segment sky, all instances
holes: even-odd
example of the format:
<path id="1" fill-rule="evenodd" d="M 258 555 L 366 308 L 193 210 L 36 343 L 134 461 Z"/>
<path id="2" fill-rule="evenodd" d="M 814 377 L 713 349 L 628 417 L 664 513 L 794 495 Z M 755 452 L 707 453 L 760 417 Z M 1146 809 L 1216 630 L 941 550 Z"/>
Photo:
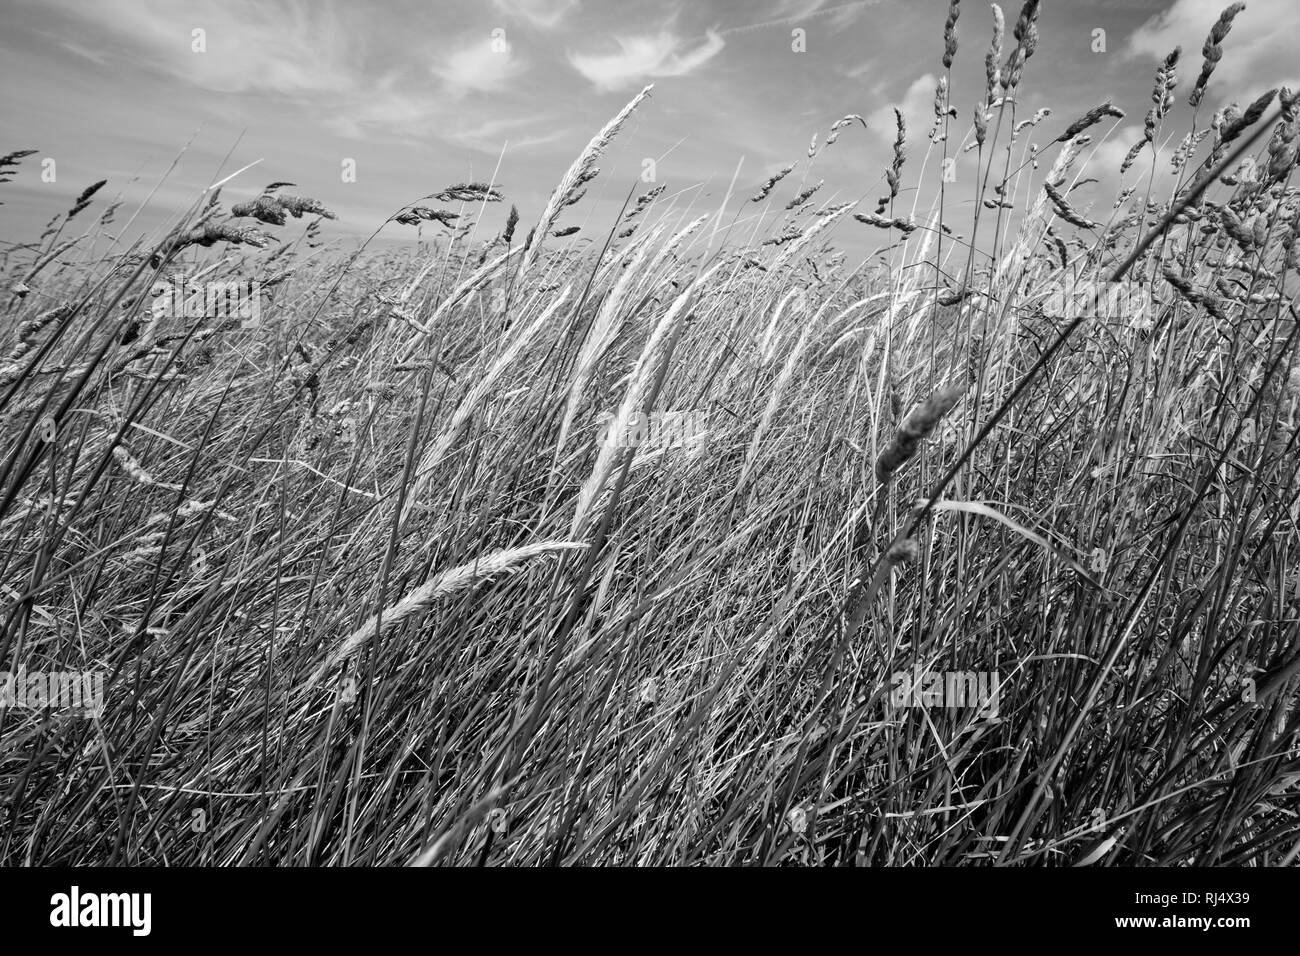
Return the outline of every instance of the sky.
<path id="1" fill-rule="evenodd" d="M 733 181 L 735 209 L 784 163 L 802 161 L 777 200 L 824 178 L 824 202 L 866 198 L 865 213 L 880 193 L 894 135 L 893 105 L 903 110 L 910 131 L 904 185 L 915 183 L 931 119 L 948 0 L 697 0 L 665 4 L 636 0 L 318 0 L 0 0 L 0 153 L 35 148 L 11 182 L 0 185 L 0 242 L 29 242 L 90 183 L 107 178 L 93 211 L 123 199 L 116 223 L 128 241 L 175 220 L 210 183 L 257 162 L 225 185 L 223 199 L 242 202 L 273 181 L 293 182 L 291 193 L 315 197 L 340 215 L 324 229 L 330 239 L 366 237 L 401 207 L 457 181 L 490 180 L 500 184 L 507 201 L 489 211 L 483 228 L 495 234 L 512 202 L 526 225 L 537 219 L 553 186 L 596 131 L 647 83 L 655 88 L 600 163 L 602 174 L 559 224 L 583 226 L 577 241 L 601 241 L 632 186 L 646 189 L 646 160 L 653 160 L 654 184 L 705 212 L 717 210 Z M 1141 129 L 1157 64 L 1175 44 L 1183 45 L 1178 111 L 1201 64 L 1201 44 L 1227 0 L 1043 0 L 1038 50 L 1024 73 L 1020 117 L 1042 106 L 1054 111 L 1032 138 L 1046 143 L 1082 112 L 1108 98 L 1129 113 L 1097 152 L 1101 165 L 1113 170 Z M 1201 111 L 1248 100 L 1271 85 L 1300 85 L 1300 1 L 1250 0 L 1228 39 Z M 984 86 L 984 59 L 993 23 L 988 3 L 963 0 L 952 96 L 964 130 Z M 867 122 L 850 126 L 807 169 L 808 140 L 854 112 Z M 1118 181 L 1107 175 L 1078 199 L 1110 205 Z M 414 228 L 389 224 L 382 235 L 413 241 Z M 1008 52 L 1019 3 L 1005 4 Z M 54 182 L 42 182 L 40 162 L 53 159 Z M 973 157 L 964 157 L 958 175 L 973 175 Z M 904 213 L 917 194 L 903 193 Z"/>

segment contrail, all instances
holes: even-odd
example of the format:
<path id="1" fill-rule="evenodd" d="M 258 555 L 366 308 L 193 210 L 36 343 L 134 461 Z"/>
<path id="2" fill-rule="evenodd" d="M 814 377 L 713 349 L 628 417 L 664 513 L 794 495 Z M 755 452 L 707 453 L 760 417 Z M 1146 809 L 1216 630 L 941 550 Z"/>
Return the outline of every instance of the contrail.
<path id="1" fill-rule="evenodd" d="M 781 25 L 805 23 L 810 20 L 846 10 L 863 7 L 880 1 L 878 0 L 856 0 L 856 2 L 844 3 L 822 9 L 816 9 L 809 12 L 752 24 L 726 28 L 719 30 L 711 31 L 714 35 L 725 36 L 733 35 Z"/>

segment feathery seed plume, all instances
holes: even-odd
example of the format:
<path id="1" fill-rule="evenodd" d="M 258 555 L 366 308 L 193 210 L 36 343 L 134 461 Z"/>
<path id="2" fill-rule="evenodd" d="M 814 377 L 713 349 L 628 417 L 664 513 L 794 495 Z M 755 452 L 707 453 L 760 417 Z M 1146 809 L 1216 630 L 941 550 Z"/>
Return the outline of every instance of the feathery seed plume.
<path id="1" fill-rule="evenodd" d="M 452 596 L 500 573 L 516 573 L 524 565 L 537 557 L 561 551 L 585 549 L 589 545 L 578 542 L 549 541 L 493 552 L 438 574 L 377 616 L 372 617 L 337 646 L 325 663 L 320 666 L 305 683 L 304 690 L 314 686 L 335 666 L 350 656 L 378 632 L 382 633 L 442 599 Z"/>
<path id="2" fill-rule="evenodd" d="M 635 110 L 650 94 L 653 88 L 653 83 L 642 89 L 628 104 L 595 135 L 561 179 L 551 196 L 539 220 L 530 233 L 532 241 L 526 244 L 515 280 L 520 283 L 539 258 L 544 237 L 551 232 L 566 202 L 580 187 L 593 178 L 597 171 L 596 162 Z"/>

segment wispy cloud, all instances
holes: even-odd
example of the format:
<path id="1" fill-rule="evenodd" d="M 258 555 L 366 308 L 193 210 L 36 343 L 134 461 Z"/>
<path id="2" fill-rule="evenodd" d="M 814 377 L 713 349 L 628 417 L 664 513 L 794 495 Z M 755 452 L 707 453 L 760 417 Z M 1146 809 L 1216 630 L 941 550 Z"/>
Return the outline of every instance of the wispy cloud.
<path id="1" fill-rule="evenodd" d="M 485 120 L 483 112 L 474 100 L 435 95 L 402 91 L 392 82 L 386 82 L 377 89 L 377 95 L 353 97 L 337 106 L 324 121 L 327 128 L 340 135 L 354 139 L 373 140 L 377 134 L 389 140 L 423 143 L 433 138 L 460 148 L 496 155 L 507 143 L 511 151 L 547 145 L 571 134 L 569 127 L 547 112 L 536 110 L 522 113 L 514 111 Z"/>
<path id="2" fill-rule="evenodd" d="M 716 32 L 709 32 L 704 40 L 692 49 L 685 49 L 686 44 L 671 31 L 662 30 L 656 34 L 614 38 L 620 51 L 607 54 L 569 54 L 569 61 L 582 75 L 602 91 L 617 91 L 637 86 L 647 79 L 684 76 L 701 67 L 723 49 L 725 42 Z"/>
<path id="3" fill-rule="evenodd" d="M 879 69 L 879 63 L 875 58 L 871 58 L 855 66 L 847 68 L 843 71 L 845 75 L 852 79 L 860 79 Z"/>
<path id="4" fill-rule="evenodd" d="M 857 0 L 832 4 L 827 0 L 780 0 L 763 20 L 729 26 L 716 32 L 724 36 L 784 26 L 796 26 L 816 24 L 834 30 L 840 30 L 850 25 L 864 9 L 881 0 Z"/>
<path id="5" fill-rule="evenodd" d="M 857 0 L 857 2 L 843 2 L 833 3 L 828 0 L 780 0 L 773 15 L 780 22 L 794 22 L 814 18 L 826 18 L 827 25 L 834 29 L 840 29 L 850 24 L 872 0 Z"/>
<path id="6" fill-rule="evenodd" d="M 72 41 L 55 37 L 55 42 L 70 52 L 100 66 L 107 66 L 111 59 L 104 50 L 93 50 Z"/>
<path id="7" fill-rule="evenodd" d="M 105 35 L 133 50 L 148 53 L 148 63 L 168 75 L 200 88 L 218 92 L 269 91 L 290 94 L 348 89 L 355 81 L 360 49 L 350 28 L 333 5 L 299 3 L 266 4 L 242 0 L 197 0 L 186 5 L 182 16 L 173 4 L 160 0 L 99 0 L 95 5 L 65 0 L 49 0 L 55 9 L 76 22 L 87 22 L 95 30 L 71 42 L 75 52 L 94 55 L 94 40 L 102 46 Z"/>
<path id="8" fill-rule="evenodd" d="M 578 0 L 493 0 L 493 6 L 500 12 L 512 20 L 523 21 L 537 28 L 548 30 L 556 28 L 572 9 L 578 5 Z"/>
<path id="9" fill-rule="evenodd" d="M 490 91 L 501 89 L 522 72 L 525 65 L 504 35 L 464 38 L 451 55 L 431 67 L 432 71 L 446 82 L 450 92 L 458 94 L 469 90 Z"/>
<path id="10" fill-rule="evenodd" d="M 564 126 L 555 124 L 551 118 L 542 116 L 531 116 L 517 119 L 493 119 L 476 123 L 464 123 L 445 132 L 444 138 L 453 144 L 486 153 L 496 153 L 506 145 L 511 153 L 563 140 L 569 132 Z"/>
<path id="11" fill-rule="evenodd" d="M 741 153 L 747 157 L 743 178 L 801 156 L 810 136 L 849 112 L 865 115 L 873 132 L 845 133 L 840 146 L 819 156 L 817 177 L 827 176 L 826 194 L 860 188 L 864 169 L 874 178 L 889 160 L 896 102 L 907 117 L 909 168 L 916 173 L 932 115 L 934 78 L 945 6 L 860 0 L 675 0 L 655 6 L 632 0 L 395 0 L 369 7 L 338 0 L 0 0 L 7 14 L 0 49 L 11 74 L 6 90 L 6 137 L 59 157 L 59 203 L 104 174 L 134 197 L 127 176 L 202 132 L 181 168 L 201 186 L 232 143 L 238 143 L 235 164 L 263 157 L 269 175 L 302 183 L 370 221 L 431 188 L 428 179 L 481 176 L 506 148 L 499 172 L 521 209 L 543 203 L 575 152 L 611 114 L 611 96 L 626 96 L 653 80 L 661 83 L 654 111 L 638 124 L 638 155 L 661 156 L 660 173 L 680 188 L 724 186 Z M 1058 5 L 1031 67 L 1030 97 L 1057 110 L 1063 122 L 1109 95 L 1139 122 L 1147 106 L 1154 64 L 1176 42 L 1185 46 L 1179 94 L 1190 90 L 1205 36 L 1226 0 L 1151 0 L 1144 8 L 1100 2 Z M 1286 31 L 1300 22 L 1296 0 L 1250 0 L 1227 41 L 1207 106 L 1213 108 L 1281 81 L 1290 68 Z M 55 189 L 43 188 L 25 209 L 6 206 L 11 236 L 48 220 Z M 1116 52 L 1103 66 L 1091 49 L 1069 38 L 1087 34 L 1094 19 L 1108 27 Z M 969 84 L 957 77 L 955 139 L 970 127 Z M 958 61 L 982 85 L 982 25 L 975 55 Z M 1116 166 L 1132 132 L 1103 149 L 1101 164 Z M 340 183 L 341 158 L 354 158 L 361 173 L 356 183 Z M 807 53 L 793 49 L 791 30 L 806 30 Z M 205 30 L 206 53 L 192 52 L 193 29 Z M 18 189 L 34 177 L 30 168 L 7 188 Z M 609 183 L 628 171 L 609 166 Z"/>

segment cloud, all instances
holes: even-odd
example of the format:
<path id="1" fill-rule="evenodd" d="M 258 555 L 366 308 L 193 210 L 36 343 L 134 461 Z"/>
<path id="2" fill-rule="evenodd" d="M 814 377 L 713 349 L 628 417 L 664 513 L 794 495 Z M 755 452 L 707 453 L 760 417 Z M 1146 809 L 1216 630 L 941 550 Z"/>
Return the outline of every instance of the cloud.
<path id="1" fill-rule="evenodd" d="M 443 79 L 453 93 L 462 93 L 467 90 L 490 91 L 500 89 L 522 72 L 524 65 L 515 55 L 513 48 L 503 36 L 496 36 L 463 41 L 459 49 L 443 61 L 432 66 L 432 72 Z"/>
<path id="2" fill-rule="evenodd" d="M 825 18 L 827 26 L 833 30 L 843 29 L 853 22 L 864 8 L 878 0 L 854 0 L 850 2 L 831 3 L 827 0 L 780 0 L 773 12 L 773 23 L 795 23 L 808 20 Z"/>
<path id="3" fill-rule="evenodd" d="M 569 59 L 572 66 L 601 91 L 615 91 L 641 85 L 646 79 L 683 76 L 699 68 L 722 50 L 726 42 L 716 32 L 709 32 L 705 40 L 692 50 L 685 51 L 683 42 L 672 32 L 663 29 L 658 34 L 614 38 L 620 48 L 619 53 L 590 55 L 570 54 Z"/>
<path id="4" fill-rule="evenodd" d="M 379 85 L 379 95 L 350 98 L 348 102 L 335 105 L 323 118 L 323 125 L 338 134 L 352 138 L 366 138 L 369 132 L 376 130 L 386 131 L 401 138 L 418 139 L 439 123 L 439 105 L 429 97 L 406 94 L 385 83 Z"/>
<path id="5" fill-rule="evenodd" d="M 892 144 L 896 136 L 896 120 L 894 112 L 895 104 L 902 111 L 906 125 L 906 135 L 909 146 L 922 143 L 932 127 L 934 118 L 933 107 L 937 76 L 927 73 L 916 80 L 909 86 L 900 103 L 888 104 L 874 111 L 866 117 L 868 128 Z"/>
<path id="6" fill-rule="evenodd" d="M 1223 55 L 1207 87 L 1206 104 L 1219 104 L 1235 99 L 1245 102 L 1274 85 L 1300 86 L 1300 69 L 1296 63 L 1294 38 L 1300 30 L 1300 5 L 1293 0 L 1250 0 L 1246 8 L 1235 19 L 1230 33 L 1223 43 Z M 1145 56 L 1154 61 L 1162 58 L 1177 44 L 1183 48 L 1181 93 L 1189 92 L 1201 65 L 1201 48 L 1227 0 L 1177 0 L 1168 10 L 1149 19 L 1132 34 L 1126 53 L 1130 56 Z"/>
<path id="7" fill-rule="evenodd" d="M 504 147 L 508 147 L 507 156 L 517 155 L 520 151 L 552 143 L 564 138 L 569 134 L 562 124 L 555 123 L 552 118 L 544 116 L 528 116 L 517 119 L 492 119 L 475 123 L 467 119 L 444 132 L 443 139 L 459 146 L 495 155 Z M 529 133 L 529 128 L 550 127 L 541 131 Z"/>
<path id="8" fill-rule="evenodd" d="M 1087 163 L 1085 176 L 1096 177 L 1105 181 L 1118 180 L 1120 165 L 1131 147 L 1142 138 L 1143 127 L 1139 125 L 1128 125 L 1118 129 L 1092 151 L 1084 154 L 1091 157 Z M 1143 177 L 1151 170 L 1151 152 L 1149 146 L 1135 160 L 1127 179 L 1131 186 L 1136 171 Z M 1156 172 L 1168 168 L 1172 146 L 1157 158 Z"/>
<path id="9" fill-rule="evenodd" d="M 579 0 L 492 0 L 496 9 L 512 19 L 525 21 L 537 29 L 553 30 L 577 4 Z"/>
<path id="10" fill-rule="evenodd" d="M 548 145 L 571 134 L 559 117 L 535 110 L 519 115 L 486 119 L 474 101 L 400 90 L 391 76 L 377 84 L 376 95 L 354 97 L 330 110 L 322 123 L 331 131 L 350 138 L 373 141 L 376 133 L 397 141 L 423 143 L 431 137 L 457 147 L 494 155 L 507 145 L 512 156 L 522 150 Z"/>
<path id="11" fill-rule="evenodd" d="M 74 42 L 55 38 L 62 47 L 75 55 L 91 61 L 100 66 L 108 65 L 110 61 L 108 54 L 102 50 L 92 50 Z"/>
<path id="12" fill-rule="evenodd" d="M 1106 220 L 1111 214 L 1112 204 L 1122 187 L 1137 189 L 1129 204 L 1144 202 L 1148 187 L 1161 195 L 1174 188 L 1180 176 L 1171 167 L 1170 160 L 1178 144 L 1178 138 L 1160 142 L 1162 147 L 1154 158 L 1150 145 L 1144 146 L 1137 155 L 1127 173 L 1121 176 L 1120 167 L 1131 147 L 1143 139 L 1143 126 L 1139 123 L 1131 123 L 1116 129 L 1100 142 L 1103 127 L 1095 127 L 1091 132 L 1095 137 L 1093 145 L 1084 149 L 1081 160 L 1067 173 L 1069 183 L 1094 179 L 1099 181 L 1085 184 L 1067 194 L 1071 205 L 1088 218 Z M 1051 163 L 1044 159 L 1040 176 Z"/>
<path id="13" fill-rule="evenodd" d="M 828 0 L 779 0 L 772 12 L 771 20 L 774 22 L 783 23 L 787 20 L 793 22 L 809 18 L 826 6 Z"/>
<path id="14" fill-rule="evenodd" d="M 138 62 L 165 75 L 168 84 L 224 93 L 277 94 L 316 106 L 325 129 L 354 139 L 379 134 L 415 141 L 432 135 L 456 142 L 454 131 L 477 116 L 460 102 L 467 92 L 500 90 L 526 67 L 502 35 L 488 33 L 440 44 L 447 52 L 430 63 L 428 52 L 413 44 L 398 53 L 383 50 L 383 74 L 375 76 L 376 59 L 366 60 L 368 32 L 354 8 L 295 0 L 272 4 L 241 0 L 195 0 L 181 9 L 167 0 L 101 0 L 93 5 L 67 0 L 49 0 L 63 20 L 52 34 L 71 54 L 97 62 Z M 193 50 L 194 29 L 203 29 L 204 52 Z M 462 142 L 475 148 L 489 148 L 487 139 Z M 441 91 L 429 74 L 442 80 Z"/>
<path id="15" fill-rule="evenodd" d="M 331 5 L 294 2 L 273 5 L 245 0 L 196 0 L 181 10 L 165 0 L 99 0 L 95 5 L 67 0 L 49 0 L 55 9 L 76 21 L 84 21 L 94 30 L 68 40 L 68 49 L 89 56 L 110 37 L 131 50 L 146 52 L 149 63 L 166 74 L 199 88 L 220 92 L 269 91 L 290 94 L 345 90 L 354 84 L 359 69 L 356 37 Z M 202 29 L 205 51 L 195 51 L 193 30 Z"/>
<path id="16" fill-rule="evenodd" d="M 852 79 L 860 79 L 867 75 L 880 69 L 879 63 L 875 58 L 871 58 L 856 66 L 848 68 L 843 71 L 846 76 Z"/>

